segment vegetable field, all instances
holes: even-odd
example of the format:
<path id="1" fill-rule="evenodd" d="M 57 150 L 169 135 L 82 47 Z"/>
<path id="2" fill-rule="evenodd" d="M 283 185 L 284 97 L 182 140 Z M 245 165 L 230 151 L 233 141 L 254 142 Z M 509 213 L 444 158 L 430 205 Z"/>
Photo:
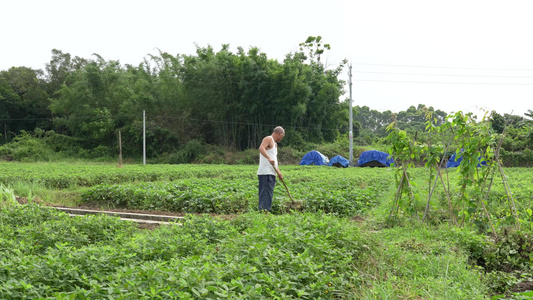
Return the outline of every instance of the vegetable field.
<path id="1" fill-rule="evenodd" d="M 483 299 L 490 298 L 525 299 L 528 295 L 533 254 L 531 239 L 532 173 L 529 169 L 505 169 L 522 224 L 520 232 L 513 229 L 507 221 L 506 198 L 503 185 L 495 180 L 487 205 L 499 234 L 495 239 L 473 217 L 461 226 L 451 226 L 443 212 L 445 195 L 437 190 L 431 204 L 431 218 L 423 224 L 414 217 L 399 213 L 391 219 L 389 213 L 396 190 L 394 172 L 388 169 L 281 166 L 286 182 L 295 201 L 290 200 L 281 184 L 276 185 L 273 213 L 266 215 L 257 211 L 257 191 L 256 166 L 196 165 L 158 165 L 117 167 L 110 165 L 40 164 L 0 163 L 0 183 L 19 196 L 28 197 L 28 204 L 18 205 L 0 198 L 0 299 L 350 299 Z M 72 217 L 34 201 L 47 191 L 68 191 L 78 204 L 110 208 L 165 211 L 188 214 L 182 226 L 168 225 L 151 230 L 141 230 L 133 223 L 106 216 Z M 425 169 L 412 171 L 412 181 L 420 192 L 420 203 L 412 202 L 424 208 L 427 186 Z M 451 170 L 449 179 L 453 187 L 454 174 Z M 45 198 L 43 203 L 53 203 L 53 198 Z M 215 215 L 230 215 L 232 218 L 219 218 Z"/>
<path id="2" fill-rule="evenodd" d="M 228 214 L 248 212 L 257 209 L 257 185 L 256 166 L 196 165 L 159 165 L 116 167 L 111 165 L 9 164 L 0 164 L 0 181 L 5 185 L 24 183 L 52 189 L 67 189 L 84 188 L 80 198 L 81 204 L 90 203 L 109 208 L 124 208 L 144 210 L 161 210 L 188 213 L 207 213 Z M 307 167 L 287 166 L 283 170 L 289 184 L 295 203 L 289 200 L 281 183 L 276 186 L 273 208 L 275 213 L 288 212 L 293 209 L 309 212 L 322 211 L 346 216 L 353 215 L 374 206 L 377 199 L 391 184 L 391 170 L 379 170 L 359 169 L 357 173 L 347 169 L 333 169 Z M 369 176 L 374 179 L 368 181 Z"/>

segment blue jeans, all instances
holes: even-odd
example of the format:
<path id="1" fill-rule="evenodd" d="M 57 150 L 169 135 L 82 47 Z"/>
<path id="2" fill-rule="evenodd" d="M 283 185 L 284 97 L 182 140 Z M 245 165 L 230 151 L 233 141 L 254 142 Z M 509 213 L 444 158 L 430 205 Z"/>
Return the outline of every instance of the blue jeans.
<path id="1" fill-rule="evenodd" d="M 259 183 L 259 211 L 264 210 L 271 211 L 273 195 L 274 188 L 276 183 L 276 175 L 258 175 Z"/>

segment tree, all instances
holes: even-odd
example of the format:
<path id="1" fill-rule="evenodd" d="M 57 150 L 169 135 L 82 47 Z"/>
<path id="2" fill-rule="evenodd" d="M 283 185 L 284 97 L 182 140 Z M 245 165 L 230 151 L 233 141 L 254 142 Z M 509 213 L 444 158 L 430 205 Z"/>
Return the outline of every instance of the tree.
<path id="1" fill-rule="evenodd" d="M 116 140 L 114 135 L 115 123 L 115 117 L 123 102 L 132 96 L 130 89 L 124 88 L 128 85 L 124 81 L 124 71 L 117 61 L 106 61 L 96 54 L 97 59 L 89 61 L 81 68 L 73 72 L 72 77 L 73 83 L 69 85 L 64 83 L 58 93 L 59 97 L 52 100 L 51 107 L 52 111 L 58 118 L 54 119 L 55 127 L 59 131 L 73 136 L 84 149 L 92 149 L 100 146 L 107 147 L 112 147 Z"/>
<path id="2" fill-rule="evenodd" d="M 49 120 L 50 116 L 48 97 L 45 89 L 41 71 L 25 67 L 13 67 L 8 70 L 0 72 L 0 102 L 3 107 L 1 115 L 4 120 L 4 128 L 6 133 L 11 132 L 14 136 L 23 130 L 31 131 L 36 127 L 40 127 L 45 129 L 49 129 L 51 124 Z M 3 138 L 9 139 L 9 135 Z"/>
<path id="3" fill-rule="evenodd" d="M 306 40 L 305 42 L 299 44 L 300 48 L 300 51 L 304 51 L 305 48 L 307 51 L 308 57 L 310 61 L 314 61 L 316 59 L 317 62 L 320 62 L 320 57 L 325 51 L 326 50 L 330 50 L 331 48 L 329 44 L 323 44 L 322 41 L 322 37 L 320 36 L 309 36 Z"/>
<path id="4" fill-rule="evenodd" d="M 56 92 L 60 90 L 63 84 L 69 85 L 72 83 L 71 76 L 75 71 L 81 69 L 87 62 L 87 60 L 76 56 L 73 60 L 69 53 L 64 53 L 60 50 L 54 49 L 52 51 L 52 57 L 49 63 L 46 64 L 45 71 L 46 71 L 45 78 L 47 89 L 47 91 L 50 96 L 54 96 Z"/>
<path id="5" fill-rule="evenodd" d="M 317 37 L 309 36 L 305 42 L 300 44 L 300 53 L 297 57 L 303 59 L 307 59 L 309 63 L 304 70 L 304 74 L 306 77 L 306 82 L 311 89 L 311 93 L 309 99 L 306 112 L 304 126 L 308 128 L 307 132 L 307 139 L 316 142 L 330 142 L 334 141 L 338 133 L 338 128 L 336 120 L 340 117 L 340 97 L 344 94 L 343 85 L 345 83 L 337 78 L 346 63 L 346 59 L 334 69 L 329 70 L 325 64 L 320 61 L 320 57 L 325 51 L 331 49 L 330 44 L 323 44 L 322 37 L 318 36 Z"/>
<path id="6" fill-rule="evenodd" d="M 505 119 L 499 114 L 495 111 L 492 111 L 490 118 L 491 125 L 493 130 L 498 133 L 500 134 L 504 132 L 503 131 L 505 127 Z"/>
<path id="7" fill-rule="evenodd" d="M 528 109 L 526 113 L 524 115 L 530 118 L 531 119 L 533 119 L 533 110 Z"/>
<path id="8" fill-rule="evenodd" d="M 321 60 L 321 56 L 332 47 L 328 44 L 324 44 L 321 37 L 309 37 L 301 46 L 301 50 L 287 54 L 282 62 L 270 59 L 255 46 L 246 51 L 241 46 L 236 53 L 231 52 L 228 45 L 223 45 L 218 52 L 210 46 L 197 48 L 196 53 L 191 55 L 171 55 L 162 51 L 157 55 L 150 55 L 138 66 L 122 65 L 117 61 L 107 61 L 96 53 L 89 59 L 75 57 L 56 49 L 52 49 L 52 57 L 44 72 L 21 69 L 5 72 L 0 78 L 0 103 L 9 109 L 1 112 L 1 117 L 32 116 L 47 120 L 53 119 L 53 125 L 24 123 L 30 125 L 29 131 L 38 126 L 71 137 L 79 149 L 101 153 L 110 152 L 116 145 L 117 131 L 121 131 L 124 144 L 131 143 L 123 149 L 126 156 L 140 153 L 142 112 L 147 111 L 147 149 L 150 156 L 172 152 L 192 141 L 222 146 L 240 150 L 257 147 L 264 135 L 270 134 L 275 125 L 284 126 L 289 133 L 283 144 L 304 147 L 306 143 L 333 142 L 344 125 L 345 111 L 338 100 L 343 93 L 343 82 L 337 78 L 345 62 L 331 70 Z"/>

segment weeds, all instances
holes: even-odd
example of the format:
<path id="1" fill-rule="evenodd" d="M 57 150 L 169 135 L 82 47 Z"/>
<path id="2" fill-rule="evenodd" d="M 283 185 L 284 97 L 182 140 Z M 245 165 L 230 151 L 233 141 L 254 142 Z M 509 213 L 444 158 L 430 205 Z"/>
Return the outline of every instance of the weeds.
<path id="1" fill-rule="evenodd" d="M 0 204 L 9 205 L 18 205 L 18 202 L 15 195 L 14 190 L 1 184 L 0 185 Z"/>

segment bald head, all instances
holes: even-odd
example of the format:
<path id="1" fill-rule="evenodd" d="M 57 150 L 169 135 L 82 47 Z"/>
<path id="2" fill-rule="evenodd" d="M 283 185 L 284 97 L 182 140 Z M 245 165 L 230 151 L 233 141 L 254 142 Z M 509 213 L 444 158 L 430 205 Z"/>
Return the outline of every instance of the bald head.
<path id="1" fill-rule="evenodd" d="M 276 126 L 273 131 L 272 136 L 277 143 L 283 139 L 285 135 L 285 130 L 280 126 Z"/>
<path id="2" fill-rule="evenodd" d="M 284 134 L 285 132 L 283 128 L 284 127 L 278 126 L 274 128 L 273 133 L 277 133 L 279 134 L 283 133 Z"/>

